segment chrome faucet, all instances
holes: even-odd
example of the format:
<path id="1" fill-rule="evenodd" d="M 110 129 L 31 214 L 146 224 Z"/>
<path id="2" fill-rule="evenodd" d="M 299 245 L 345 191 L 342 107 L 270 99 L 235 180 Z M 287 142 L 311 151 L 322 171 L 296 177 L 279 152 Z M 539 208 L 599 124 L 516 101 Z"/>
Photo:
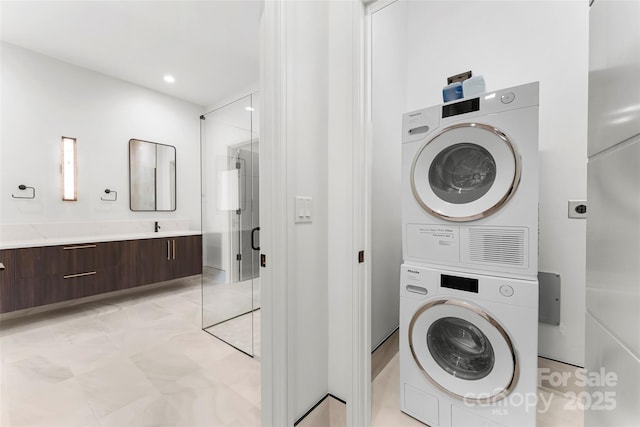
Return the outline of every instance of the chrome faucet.
<path id="1" fill-rule="evenodd" d="M 155 232 L 159 232 L 158 231 L 161 227 L 158 223 L 158 221 L 155 221 L 154 228 Z"/>

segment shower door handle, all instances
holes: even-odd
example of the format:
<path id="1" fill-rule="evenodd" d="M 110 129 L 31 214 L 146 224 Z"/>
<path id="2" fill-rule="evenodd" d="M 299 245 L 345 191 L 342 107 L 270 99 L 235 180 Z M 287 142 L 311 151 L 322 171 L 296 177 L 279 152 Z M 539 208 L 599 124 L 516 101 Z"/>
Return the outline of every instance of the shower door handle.
<path id="1" fill-rule="evenodd" d="M 255 243 L 255 232 L 260 230 L 260 227 L 256 227 L 252 229 L 251 234 L 251 248 L 254 250 L 259 251 L 261 247 L 257 246 L 256 248 Z"/>

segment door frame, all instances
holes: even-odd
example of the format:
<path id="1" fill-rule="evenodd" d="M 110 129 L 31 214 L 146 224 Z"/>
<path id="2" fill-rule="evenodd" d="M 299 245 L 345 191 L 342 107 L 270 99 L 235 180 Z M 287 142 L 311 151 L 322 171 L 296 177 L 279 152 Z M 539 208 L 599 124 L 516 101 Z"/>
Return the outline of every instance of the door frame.
<path id="1" fill-rule="evenodd" d="M 262 283 L 261 296 L 262 309 L 261 318 L 261 425 L 268 426 L 272 425 L 293 426 L 293 397 L 289 392 L 292 388 L 292 358 L 288 338 L 292 332 L 290 290 L 287 281 L 287 262 L 288 244 L 287 225 L 290 219 L 287 207 L 287 182 L 286 167 L 287 163 L 286 118 L 287 51 L 286 38 L 286 8 L 282 1 L 266 1 L 264 7 L 261 27 L 260 48 L 261 52 L 260 75 L 260 118 L 262 134 L 260 178 L 261 251 L 265 258 L 260 275 Z"/>
<path id="2" fill-rule="evenodd" d="M 293 222 L 293 210 L 287 198 L 287 73 L 288 69 L 287 28 L 287 1 L 266 1 L 261 26 L 261 113 L 262 133 L 261 138 L 260 197 L 261 239 L 262 253 L 268 256 L 260 274 L 263 285 L 261 290 L 262 304 L 262 356 L 261 363 L 262 425 L 292 426 L 294 421 L 293 406 L 293 371 L 294 359 L 289 339 L 293 334 L 293 287 L 287 282 L 288 224 Z M 353 160 L 351 191 L 352 246 L 365 252 L 365 262 L 359 263 L 355 252 L 351 266 L 350 337 L 351 347 L 347 362 L 351 375 L 347 397 L 347 426 L 369 426 L 371 421 L 371 269 L 369 261 L 371 252 L 371 151 L 372 143 L 370 130 L 371 112 L 371 15 L 398 0 L 350 0 L 344 8 L 346 22 L 350 22 L 351 45 L 346 47 L 351 53 L 349 81 L 341 81 L 351 93 L 351 146 L 344 149 L 351 151 Z"/>

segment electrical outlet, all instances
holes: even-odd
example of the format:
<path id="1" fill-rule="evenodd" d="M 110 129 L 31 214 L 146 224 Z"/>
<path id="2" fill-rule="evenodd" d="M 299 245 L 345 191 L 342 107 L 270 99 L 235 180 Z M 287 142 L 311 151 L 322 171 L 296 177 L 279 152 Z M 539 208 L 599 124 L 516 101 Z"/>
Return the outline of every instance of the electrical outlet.
<path id="1" fill-rule="evenodd" d="M 587 219 L 587 202 L 584 200 L 570 200 L 568 203 L 568 217 L 578 219 Z"/>

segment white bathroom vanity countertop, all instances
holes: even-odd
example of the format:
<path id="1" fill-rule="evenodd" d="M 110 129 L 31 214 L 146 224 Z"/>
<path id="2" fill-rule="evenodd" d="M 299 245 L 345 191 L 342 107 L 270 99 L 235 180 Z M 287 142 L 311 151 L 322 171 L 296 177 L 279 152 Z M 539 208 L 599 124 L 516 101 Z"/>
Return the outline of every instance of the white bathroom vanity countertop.
<path id="1" fill-rule="evenodd" d="M 99 235 L 89 235 L 83 236 L 39 238 L 7 241 L 0 241 L 0 249 L 11 249 L 35 247 L 65 245 L 91 243 L 115 241 L 178 237 L 181 236 L 187 236 L 200 235 L 201 231 L 181 230 L 173 231 L 148 232 L 140 233 L 119 234 Z"/>

